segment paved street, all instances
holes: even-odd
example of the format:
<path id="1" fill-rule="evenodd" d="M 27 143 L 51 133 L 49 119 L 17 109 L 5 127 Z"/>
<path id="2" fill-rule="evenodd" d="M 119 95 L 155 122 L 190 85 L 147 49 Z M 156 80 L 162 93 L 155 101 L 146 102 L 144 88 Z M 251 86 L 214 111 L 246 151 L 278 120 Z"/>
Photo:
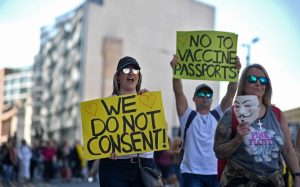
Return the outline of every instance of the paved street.
<path id="1" fill-rule="evenodd" d="M 94 182 L 90 183 L 87 181 L 72 181 L 67 183 L 56 180 L 57 181 L 53 181 L 50 183 L 44 183 L 40 182 L 32 183 L 14 183 L 9 186 L 9 187 L 99 187 L 99 183 L 98 182 Z M 4 186 L 2 182 L 1 181 L 0 187 L 8 187 L 8 186 Z"/>

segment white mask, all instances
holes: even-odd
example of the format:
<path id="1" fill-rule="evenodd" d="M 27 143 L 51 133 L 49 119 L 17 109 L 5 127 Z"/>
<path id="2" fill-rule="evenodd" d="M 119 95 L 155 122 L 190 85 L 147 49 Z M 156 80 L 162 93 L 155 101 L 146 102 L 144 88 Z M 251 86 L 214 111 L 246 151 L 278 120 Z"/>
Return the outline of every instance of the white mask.
<path id="1" fill-rule="evenodd" d="M 250 124 L 254 122 L 259 116 L 259 104 L 257 96 L 251 95 L 244 95 L 242 96 L 236 96 L 236 98 L 234 102 L 234 112 L 240 124 L 242 122 L 247 122 Z"/>

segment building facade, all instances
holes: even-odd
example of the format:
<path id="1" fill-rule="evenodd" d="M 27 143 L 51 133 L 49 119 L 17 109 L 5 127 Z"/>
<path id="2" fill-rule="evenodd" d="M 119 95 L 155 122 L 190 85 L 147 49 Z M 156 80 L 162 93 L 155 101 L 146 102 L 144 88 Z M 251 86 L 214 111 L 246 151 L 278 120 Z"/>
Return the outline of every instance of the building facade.
<path id="1" fill-rule="evenodd" d="M 291 135 L 292 142 L 295 144 L 296 139 L 297 135 L 297 132 L 300 126 L 300 108 L 294 108 L 296 109 L 292 109 L 285 111 L 284 112 L 287 122 L 288 123 Z"/>
<path id="2" fill-rule="evenodd" d="M 29 144 L 31 140 L 31 121 L 32 111 L 31 100 L 32 78 L 32 67 L 25 67 L 27 68 L 16 69 L 8 68 L 4 68 L 2 71 L 1 80 L 2 84 L 1 85 L 2 89 L 1 93 L 2 97 L 1 106 L 1 124 L 0 128 L 1 136 L 0 143 L 4 142 L 10 137 L 15 136 L 18 140 L 25 139 Z"/>
<path id="3" fill-rule="evenodd" d="M 169 128 L 179 126 L 172 86 L 172 73 L 169 63 L 175 51 L 176 43 L 176 31 L 203 30 L 212 30 L 214 26 L 215 8 L 192 0 L 166 0 L 162 2 L 158 0 L 147 1 L 133 0 L 109 0 L 105 1 L 87 1 L 79 7 L 56 19 L 56 24 L 52 27 L 42 29 L 40 50 L 35 59 L 34 70 L 33 109 L 33 137 L 39 138 L 70 139 L 81 139 L 81 124 L 79 102 L 110 96 L 112 92 L 112 79 L 119 59 L 124 56 L 132 56 L 139 61 L 143 78 L 142 88 L 146 88 L 151 91 L 161 91 L 162 95 L 166 118 Z M 203 81 L 183 80 L 184 88 L 191 106 L 193 107 L 192 97 L 195 87 Z M 207 82 L 214 90 L 214 105 L 219 102 L 219 84 L 216 80 Z"/>

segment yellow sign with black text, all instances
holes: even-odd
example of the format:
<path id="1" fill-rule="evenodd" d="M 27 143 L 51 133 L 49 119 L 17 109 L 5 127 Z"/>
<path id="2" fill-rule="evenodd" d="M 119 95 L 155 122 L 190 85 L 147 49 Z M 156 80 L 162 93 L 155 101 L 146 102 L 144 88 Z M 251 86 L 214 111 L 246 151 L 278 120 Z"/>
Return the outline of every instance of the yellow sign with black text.
<path id="1" fill-rule="evenodd" d="M 183 79 L 208 80 L 225 81 L 236 82 L 238 79 L 238 71 L 235 66 L 236 62 L 237 44 L 238 35 L 234 33 L 227 32 L 209 31 L 178 31 L 177 34 L 176 51 L 176 55 L 179 62 L 176 66 L 174 72 L 173 77 Z"/>
<path id="2" fill-rule="evenodd" d="M 93 100 L 80 103 L 84 149 L 85 157 L 88 160 L 111 157 L 110 156 L 112 152 L 116 153 L 118 156 L 145 152 L 169 149 L 168 135 L 167 130 L 161 94 L 160 92 L 146 92 L 140 95 L 133 95 L 113 96 Z"/>

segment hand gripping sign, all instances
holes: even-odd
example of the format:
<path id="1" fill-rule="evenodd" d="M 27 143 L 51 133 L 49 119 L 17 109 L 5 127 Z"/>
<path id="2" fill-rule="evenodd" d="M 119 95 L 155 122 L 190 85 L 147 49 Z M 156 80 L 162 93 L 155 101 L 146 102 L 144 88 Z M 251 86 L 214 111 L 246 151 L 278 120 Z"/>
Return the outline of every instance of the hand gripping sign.
<path id="1" fill-rule="evenodd" d="M 147 92 L 140 95 L 133 95 L 111 96 L 110 97 L 97 99 L 80 103 L 81 116 L 82 120 L 82 128 L 85 157 L 88 160 L 110 157 L 112 152 L 116 153 L 118 156 L 131 154 L 168 149 L 169 145 L 168 140 L 166 125 L 162 100 L 160 92 Z"/>

